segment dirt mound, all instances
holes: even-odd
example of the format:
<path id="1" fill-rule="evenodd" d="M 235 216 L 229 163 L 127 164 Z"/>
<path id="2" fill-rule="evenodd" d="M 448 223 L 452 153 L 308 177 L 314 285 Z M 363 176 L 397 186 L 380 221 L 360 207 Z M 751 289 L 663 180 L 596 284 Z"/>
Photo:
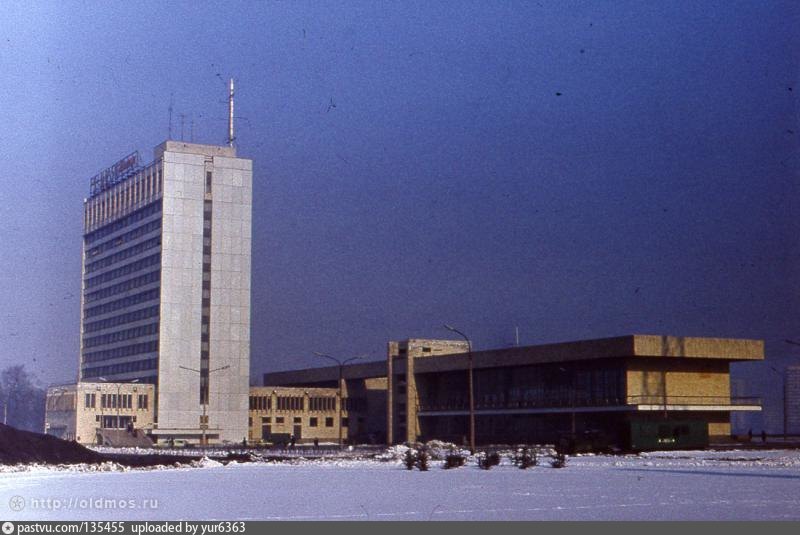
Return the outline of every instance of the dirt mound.
<path id="1" fill-rule="evenodd" d="M 6 425 L 0 424 L 0 464 L 35 463 L 55 464 L 88 463 L 95 463 L 105 461 L 105 457 L 74 442 L 64 440 L 48 435 L 19 430 Z"/>

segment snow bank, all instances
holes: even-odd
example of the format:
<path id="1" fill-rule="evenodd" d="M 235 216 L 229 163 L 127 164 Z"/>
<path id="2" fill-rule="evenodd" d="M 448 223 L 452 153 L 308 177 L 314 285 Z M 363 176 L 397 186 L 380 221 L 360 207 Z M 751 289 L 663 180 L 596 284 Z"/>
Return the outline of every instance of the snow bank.
<path id="1" fill-rule="evenodd" d="M 190 464 L 191 467 L 196 468 L 214 468 L 223 466 L 223 464 L 204 455 L 200 460 L 192 461 Z"/>

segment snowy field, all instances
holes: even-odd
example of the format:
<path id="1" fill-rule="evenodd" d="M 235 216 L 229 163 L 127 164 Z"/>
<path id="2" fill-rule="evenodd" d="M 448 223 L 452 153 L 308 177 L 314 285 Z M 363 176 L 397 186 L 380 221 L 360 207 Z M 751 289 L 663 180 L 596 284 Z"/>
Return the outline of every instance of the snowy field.
<path id="1" fill-rule="evenodd" d="M 461 468 L 443 471 L 440 461 L 432 461 L 429 472 L 407 471 L 400 461 L 307 461 L 294 464 L 256 463 L 221 465 L 212 460 L 197 467 L 126 470 L 110 465 L 103 470 L 80 468 L 30 468 L 0 467 L 0 509 L 9 520 L 38 519 L 264 519 L 289 520 L 588 520 L 736 519 L 769 520 L 800 519 L 800 451 L 755 451 L 662 452 L 630 456 L 571 456 L 565 469 L 550 468 L 547 457 L 540 466 L 524 471 L 506 461 L 486 472 L 472 462 Z"/>

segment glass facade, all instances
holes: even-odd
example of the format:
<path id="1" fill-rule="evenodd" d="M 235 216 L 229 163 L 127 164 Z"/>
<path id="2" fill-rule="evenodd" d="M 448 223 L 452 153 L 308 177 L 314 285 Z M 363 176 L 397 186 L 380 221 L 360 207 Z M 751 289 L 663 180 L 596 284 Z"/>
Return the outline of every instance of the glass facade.
<path id="1" fill-rule="evenodd" d="M 476 409 L 508 409 L 578 407 L 601 407 L 625 404 L 625 374 L 623 362 L 605 358 L 602 362 L 592 363 L 581 362 L 580 366 L 570 363 L 477 369 L 474 374 Z M 422 374 L 416 379 L 421 393 L 420 410 L 462 410 L 468 408 L 467 389 L 467 371 L 454 373 Z"/>
<path id="2" fill-rule="evenodd" d="M 84 236 L 83 300 L 81 342 L 81 380 L 102 378 L 110 380 L 136 380 L 155 383 L 158 359 L 162 200 L 158 198 L 142 206 L 128 204 L 110 205 L 117 213 L 109 212 L 108 223 L 104 225 L 102 216 L 92 215 L 93 227 Z M 125 189 L 125 182 L 116 187 Z"/>

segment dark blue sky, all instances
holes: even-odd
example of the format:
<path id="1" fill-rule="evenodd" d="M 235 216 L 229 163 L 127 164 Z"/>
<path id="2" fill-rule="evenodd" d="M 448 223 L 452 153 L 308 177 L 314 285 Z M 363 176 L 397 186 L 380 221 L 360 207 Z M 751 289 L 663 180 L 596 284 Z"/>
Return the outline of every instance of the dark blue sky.
<path id="1" fill-rule="evenodd" d="M 152 148 L 167 137 L 170 94 L 174 100 L 173 137 L 180 137 L 180 113 L 185 114 L 184 139 L 202 142 L 225 142 L 225 78 L 237 79 L 238 152 L 254 160 L 253 308 L 252 373 L 316 364 L 312 351 L 383 358 L 387 339 L 446 336 L 442 322 L 457 324 L 481 349 L 511 344 L 518 325 L 522 344 L 639 333 L 762 338 L 774 366 L 800 360 L 800 351 L 781 340 L 800 337 L 800 158 L 798 154 L 800 9 L 796 2 L 321 2 L 185 4 L 21 3 L 5 7 L 0 24 L 0 149 L 2 153 L 0 271 L 0 366 L 23 361 L 47 382 L 73 379 L 77 371 L 82 206 L 90 176 L 136 148 L 149 162 Z M 776 404 L 779 380 L 764 364 L 740 366 L 736 375 L 750 379 L 750 391 Z"/>

